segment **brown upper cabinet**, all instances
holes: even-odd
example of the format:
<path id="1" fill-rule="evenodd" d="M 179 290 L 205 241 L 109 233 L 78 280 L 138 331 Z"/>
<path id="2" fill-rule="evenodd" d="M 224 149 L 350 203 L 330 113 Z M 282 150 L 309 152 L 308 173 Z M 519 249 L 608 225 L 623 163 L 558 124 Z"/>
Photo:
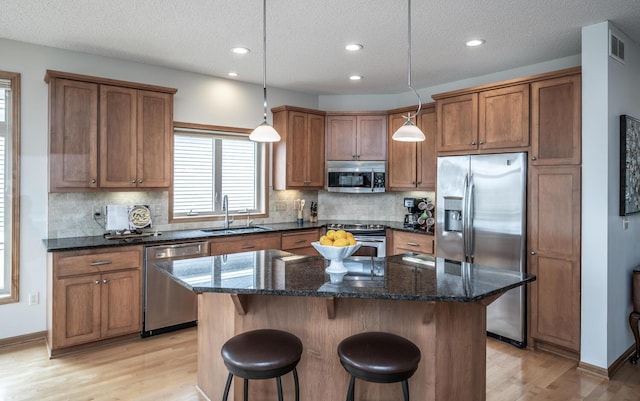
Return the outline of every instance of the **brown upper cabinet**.
<path id="1" fill-rule="evenodd" d="M 531 84 L 532 98 L 531 119 L 531 130 L 532 144 L 530 157 L 533 165 L 577 165 L 581 163 L 581 74 L 576 74 L 557 78 L 538 81 Z"/>
<path id="2" fill-rule="evenodd" d="M 479 151 L 512 148 L 529 147 L 529 84 L 521 84 L 474 92 L 450 96 L 446 94 L 435 95 L 438 118 L 437 150 L 441 152 Z"/>
<path id="3" fill-rule="evenodd" d="M 50 98 L 50 192 L 89 191 L 104 188 L 112 189 L 167 188 L 171 185 L 173 99 L 174 89 L 113 80 L 48 70 L 45 79 L 49 84 Z"/>
<path id="4" fill-rule="evenodd" d="M 404 142 L 394 141 L 390 138 L 396 130 L 406 122 L 407 112 L 414 113 L 416 109 L 412 108 L 392 110 L 388 117 L 388 144 L 387 189 L 392 190 L 435 190 L 436 182 L 436 170 L 437 166 L 436 155 L 436 116 L 434 104 L 425 105 L 419 115 L 417 125 L 425 135 L 425 141 L 419 142 Z"/>
<path id="5" fill-rule="evenodd" d="M 327 144 L 326 159 L 339 161 L 346 160 L 371 161 L 382 161 L 386 160 L 387 154 L 387 119 L 386 115 L 377 114 L 373 115 L 365 114 L 367 115 L 328 115 L 326 118 L 326 130 Z"/>
<path id="6" fill-rule="evenodd" d="M 281 106 L 273 109 L 273 125 L 280 135 L 282 140 L 273 144 L 273 186 L 274 190 L 297 189 L 320 189 L 324 188 L 325 166 L 325 112 L 288 106 Z"/>

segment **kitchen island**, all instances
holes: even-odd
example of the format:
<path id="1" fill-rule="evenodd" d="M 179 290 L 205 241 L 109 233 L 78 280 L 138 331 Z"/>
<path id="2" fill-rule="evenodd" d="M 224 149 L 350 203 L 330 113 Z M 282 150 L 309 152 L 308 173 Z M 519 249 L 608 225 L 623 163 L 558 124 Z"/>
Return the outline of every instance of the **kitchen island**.
<path id="1" fill-rule="evenodd" d="M 219 399 L 223 393 L 227 372 L 220 355 L 222 344 L 237 333 L 259 328 L 271 328 L 289 331 L 302 339 L 304 350 L 299 366 L 301 399 L 311 401 L 344 399 L 350 378 L 340 364 L 336 349 L 341 340 L 355 333 L 366 331 L 383 331 L 395 333 L 411 340 L 421 349 L 422 357 L 419 368 L 409 382 L 412 399 L 423 401 L 448 400 L 486 400 L 486 306 L 506 291 L 534 280 L 532 276 L 473 264 L 452 262 L 424 255 L 408 254 L 384 258 L 358 257 L 346 259 L 345 264 L 349 270 L 342 283 L 332 285 L 324 271 L 327 261 L 320 257 L 302 256 L 274 250 L 268 250 L 156 263 L 155 267 L 198 294 L 198 388 L 211 400 Z M 357 399 L 388 401 L 400 399 L 401 386 L 357 382 Z M 276 399 L 274 381 L 251 381 L 249 398 L 255 401 Z M 293 399 L 292 378 L 288 375 L 282 378 L 286 399 Z M 235 380 L 232 391 L 236 401 L 241 399 L 242 380 Z"/>

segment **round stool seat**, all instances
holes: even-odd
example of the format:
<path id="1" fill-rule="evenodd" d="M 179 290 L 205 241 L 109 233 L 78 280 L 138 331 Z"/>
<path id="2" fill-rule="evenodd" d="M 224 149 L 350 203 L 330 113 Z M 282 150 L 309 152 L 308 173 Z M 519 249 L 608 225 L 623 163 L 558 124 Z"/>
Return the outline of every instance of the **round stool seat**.
<path id="1" fill-rule="evenodd" d="M 265 379 L 279 377 L 293 370 L 301 358 L 303 347 L 301 340 L 293 334 L 284 331 L 269 329 L 261 329 L 241 333 L 228 340 L 222 347 L 221 354 L 225 365 L 231 374 L 247 379 Z"/>
<path id="2" fill-rule="evenodd" d="M 419 348 L 409 340 L 395 334 L 379 332 L 365 332 L 345 338 L 338 346 L 338 354 L 341 362 L 347 372 L 360 379 L 371 382 L 380 383 L 392 383 L 408 380 L 418 368 L 421 355 Z"/>

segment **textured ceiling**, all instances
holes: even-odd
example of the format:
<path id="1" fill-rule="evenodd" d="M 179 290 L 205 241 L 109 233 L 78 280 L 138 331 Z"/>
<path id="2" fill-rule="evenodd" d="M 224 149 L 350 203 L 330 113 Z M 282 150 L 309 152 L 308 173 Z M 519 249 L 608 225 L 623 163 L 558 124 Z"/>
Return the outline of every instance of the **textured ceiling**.
<path id="1" fill-rule="evenodd" d="M 0 5 L 0 37 L 37 44 L 158 65 L 210 75 L 225 77 L 228 71 L 238 71 L 238 80 L 262 84 L 262 0 L 82 0 L 1 0 Z M 413 82 L 415 87 L 426 87 L 578 54 L 581 46 L 581 27 L 609 20 L 636 42 L 640 44 L 640 0 L 451 0 L 447 1 L 413 0 L 412 4 Z M 407 91 L 407 0 L 268 0 L 267 5 L 267 85 L 314 94 L 348 94 L 395 93 Z M 466 48 L 463 43 L 474 36 L 484 38 L 488 43 L 478 48 Z M 362 43 L 365 49 L 356 53 L 348 53 L 343 47 L 350 42 Z M 237 46 L 249 47 L 252 51 L 246 56 L 231 54 L 230 49 Z M 354 82 L 347 80 L 351 74 L 364 75 L 363 81 Z"/>

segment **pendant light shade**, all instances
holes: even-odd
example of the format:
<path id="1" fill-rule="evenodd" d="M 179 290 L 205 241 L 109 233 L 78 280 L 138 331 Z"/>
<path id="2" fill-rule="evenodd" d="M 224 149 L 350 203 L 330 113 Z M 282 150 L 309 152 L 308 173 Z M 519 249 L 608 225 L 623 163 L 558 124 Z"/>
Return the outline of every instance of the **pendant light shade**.
<path id="1" fill-rule="evenodd" d="M 248 135 L 250 140 L 258 142 L 278 142 L 281 138 L 277 131 L 267 122 L 267 100 L 266 77 L 266 0 L 263 0 L 263 87 L 264 107 L 263 122 Z"/>
<path id="2" fill-rule="evenodd" d="M 407 142 L 417 142 L 425 140 L 425 135 L 411 120 L 415 118 L 416 119 L 421 110 L 422 103 L 419 95 L 412 86 L 411 81 L 411 0 L 408 0 L 408 76 L 408 86 L 418 99 L 418 107 L 415 115 L 407 114 L 407 122 L 400 127 L 392 136 L 392 140 Z"/>

